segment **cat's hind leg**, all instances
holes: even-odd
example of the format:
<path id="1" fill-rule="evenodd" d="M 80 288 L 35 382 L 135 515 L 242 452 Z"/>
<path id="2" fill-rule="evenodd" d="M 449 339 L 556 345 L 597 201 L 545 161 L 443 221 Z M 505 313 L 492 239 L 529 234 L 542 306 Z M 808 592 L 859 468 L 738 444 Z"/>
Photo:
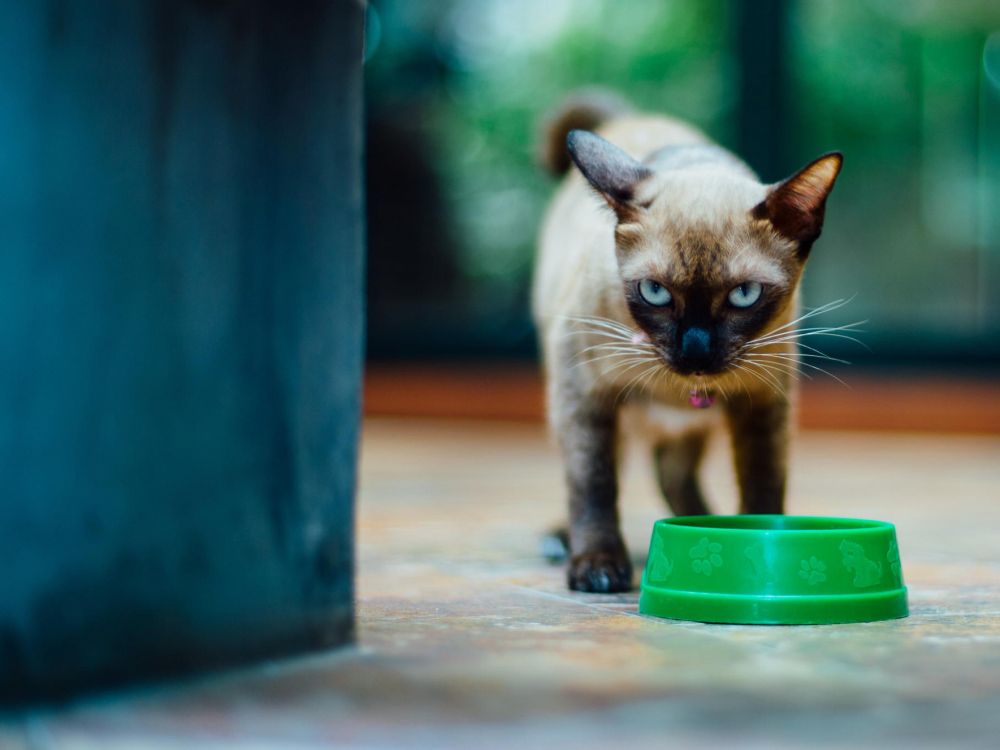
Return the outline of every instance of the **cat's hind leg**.
<path id="1" fill-rule="evenodd" d="M 706 446 L 709 434 L 707 430 L 695 430 L 658 441 L 654 447 L 654 463 L 660 488 L 668 504 L 675 515 L 703 515 L 710 513 L 699 482 L 698 471 Z"/>

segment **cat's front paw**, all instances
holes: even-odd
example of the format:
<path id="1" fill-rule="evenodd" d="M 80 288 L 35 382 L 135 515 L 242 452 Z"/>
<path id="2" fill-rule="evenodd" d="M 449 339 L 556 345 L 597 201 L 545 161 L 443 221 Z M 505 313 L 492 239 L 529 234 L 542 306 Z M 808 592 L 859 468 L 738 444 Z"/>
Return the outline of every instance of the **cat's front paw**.
<path id="1" fill-rule="evenodd" d="M 568 585 L 571 590 L 594 593 L 612 593 L 629 591 L 632 586 L 632 565 L 625 550 L 615 552 L 599 551 L 582 553 L 571 558 L 568 571 Z"/>

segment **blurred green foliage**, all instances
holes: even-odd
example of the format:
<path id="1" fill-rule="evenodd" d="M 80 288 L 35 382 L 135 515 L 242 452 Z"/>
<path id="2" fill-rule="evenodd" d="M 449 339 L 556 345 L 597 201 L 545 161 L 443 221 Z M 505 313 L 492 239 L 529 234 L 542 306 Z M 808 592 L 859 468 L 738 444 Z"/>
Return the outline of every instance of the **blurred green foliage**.
<path id="1" fill-rule="evenodd" d="M 984 74 L 984 52 L 988 39 L 1000 29 L 1000 3 L 986 1 L 880 2 L 873 0 L 808 0 L 793 5 L 790 61 L 796 117 L 795 149 L 802 160 L 829 147 L 846 153 L 845 171 L 830 204 L 824 238 L 811 262 L 806 289 L 817 300 L 858 293 L 850 314 L 871 319 L 873 331 L 943 353 L 956 350 L 989 352 L 1000 326 L 1000 237 L 987 226 L 1000 208 L 996 166 L 1000 121 L 997 116 L 1000 88 Z"/>
<path id="2" fill-rule="evenodd" d="M 984 74 L 984 45 L 1000 25 L 1000 4 L 992 0 L 893 2 L 886 0 L 803 0 L 790 3 L 788 16 L 764 21 L 788 24 L 787 76 L 774 84 L 789 86 L 787 121 L 774 123 L 786 137 L 790 165 L 804 162 L 834 148 L 846 153 L 846 169 L 829 206 L 827 231 L 814 256 L 806 281 L 807 303 L 857 295 L 840 320 L 870 318 L 874 338 L 891 343 L 925 339 L 932 352 L 998 352 L 994 336 L 1000 329 L 1000 244 L 992 217 L 996 215 L 1000 82 Z M 538 222 L 554 184 L 535 165 L 539 118 L 569 91 L 582 86 L 603 85 L 619 91 L 641 108 L 672 113 L 693 122 L 728 147 L 738 141 L 737 102 L 741 64 L 735 56 L 734 2 L 720 0 L 445 0 L 433 3 L 374 0 L 366 84 L 372 110 L 383 114 L 396 112 L 425 138 L 457 241 L 455 264 L 459 278 L 448 303 L 487 338 L 503 324 L 528 329 L 527 298 Z"/>
<path id="3" fill-rule="evenodd" d="M 728 56 L 725 2 L 639 0 L 632 2 L 557 0 L 541 3 L 518 0 L 457 0 L 435 3 L 377 2 L 380 42 L 368 66 L 370 100 L 409 109 L 414 97 L 433 148 L 450 215 L 460 233 L 459 269 L 468 282 L 464 305 L 487 308 L 494 315 L 523 317 L 538 222 L 554 182 L 540 171 L 535 160 L 538 120 L 569 91 L 582 86 L 605 85 L 620 91 L 639 106 L 676 112 L 698 123 L 716 136 L 725 137 L 730 127 L 732 63 Z M 429 56 L 433 64 L 415 62 Z M 430 80 L 420 80 L 420 68 Z"/>

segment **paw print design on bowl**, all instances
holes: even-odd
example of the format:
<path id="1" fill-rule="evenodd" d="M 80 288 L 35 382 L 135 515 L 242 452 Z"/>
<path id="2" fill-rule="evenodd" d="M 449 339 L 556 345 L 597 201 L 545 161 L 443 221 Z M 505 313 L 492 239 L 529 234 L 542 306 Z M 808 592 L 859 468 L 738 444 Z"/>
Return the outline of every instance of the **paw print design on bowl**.
<path id="1" fill-rule="evenodd" d="M 798 573 L 799 577 L 806 581 L 810 586 L 814 586 L 827 580 L 826 572 L 827 568 L 826 564 L 814 556 L 801 561 Z"/>
<path id="2" fill-rule="evenodd" d="M 747 572 L 753 581 L 759 581 L 763 575 L 765 567 L 764 562 L 764 544 L 750 544 L 747 548 L 743 550 L 743 555 L 749 564 L 747 568 Z"/>
<path id="3" fill-rule="evenodd" d="M 880 562 L 868 559 L 863 548 L 859 544 L 844 539 L 839 546 L 843 564 L 848 570 L 854 573 L 853 583 L 855 587 L 862 588 L 878 584 L 882 577 L 882 566 Z"/>
<path id="4" fill-rule="evenodd" d="M 707 537 L 702 537 L 696 545 L 690 549 L 690 556 L 692 559 L 692 568 L 694 572 L 702 574 L 706 576 L 710 576 L 715 568 L 720 568 L 723 563 L 723 559 L 721 555 L 722 549 L 722 545 L 715 542 L 710 542 Z"/>
<path id="5" fill-rule="evenodd" d="M 657 536 L 654 540 L 651 555 L 652 564 L 649 571 L 651 581 L 658 582 L 664 581 L 670 576 L 673 571 L 673 562 L 666 556 L 663 542 L 661 538 Z"/>
<path id="6" fill-rule="evenodd" d="M 897 580 L 902 580 L 902 573 L 901 564 L 897 542 L 894 539 L 890 544 L 886 556 L 890 569 Z"/>

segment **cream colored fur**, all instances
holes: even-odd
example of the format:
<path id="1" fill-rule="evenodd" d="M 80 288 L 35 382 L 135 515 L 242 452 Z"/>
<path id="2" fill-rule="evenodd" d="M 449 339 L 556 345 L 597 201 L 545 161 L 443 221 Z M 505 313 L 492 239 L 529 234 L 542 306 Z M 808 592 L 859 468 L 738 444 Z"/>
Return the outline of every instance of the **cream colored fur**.
<path id="1" fill-rule="evenodd" d="M 748 213 L 767 196 L 767 189 L 741 161 L 719 150 L 719 157 L 674 169 L 657 169 L 655 176 L 641 186 L 636 201 L 653 200 L 638 226 L 622 225 L 619 234 L 635 234 L 638 244 L 626 253 L 616 253 L 615 215 L 575 168 L 563 181 L 547 210 L 541 230 L 533 296 L 533 309 L 541 340 L 547 374 L 550 415 L 558 425 L 559 401 L 579 393 L 606 393 L 608 398 L 623 398 L 626 390 L 632 404 L 656 404 L 643 423 L 655 422 L 671 432 L 712 421 L 721 410 L 716 405 L 707 414 L 693 411 L 686 401 L 691 388 L 699 386 L 715 388 L 720 394 L 750 391 L 768 399 L 776 388 L 788 395 L 792 384 L 779 374 L 780 388 L 739 371 L 697 379 L 678 376 L 659 364 L 657 374 L 635 380 L 644 366 L 628 368 L 602 350 L 585 351 L 607 339 L 586 333 L 580 318 L 596 317 L 609 319 L 639 331 L 627 308 L 623 292 L 623 279 L 670 276 L 678 260 L 670 242 L 692 232 L 721 239 L 721 254 L 715 268 L 730 278 L 734 286 L 748 279 L 796 286 L 798 267 L 786 261 L 792 246 Z M 665 146 L 713 144 L 703 133 L 673 118 L 632 114 L 611 121 L 595 131 L 641 162 Z M 772 328 L 785 324 L 794 314 L 796 295 L 790 295 L 790 304 L 772 322 Z M 775 346 L 774 351 L 793 352 L 788 344 Z M 674 408 L 674 414 L 663 419 L 664 408 Z M 656 160 L 647 164 L 656 169 Z"/>

